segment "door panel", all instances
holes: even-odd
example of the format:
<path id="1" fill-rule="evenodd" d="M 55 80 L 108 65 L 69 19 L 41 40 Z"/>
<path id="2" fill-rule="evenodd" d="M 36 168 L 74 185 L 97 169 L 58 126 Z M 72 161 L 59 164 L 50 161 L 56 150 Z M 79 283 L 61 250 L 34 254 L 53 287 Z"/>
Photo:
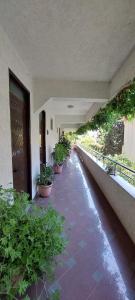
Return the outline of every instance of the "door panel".
<path id="1" fill-rule="evenodd" d="M 40 140 L 40 165 L 45 164 L 46 162 L 46 116 L 45 111 L 41 111 L 43 112 L 40 112 L 39 117 L 39 124 Z"/>
<path id="2" fill-rule="evenodd" d="M 11 129 L 11 133 L 12 151 L 12 155 L 13 177 L 13 184 L 14 188 L 18 191 L 24 191 L 30 193 L 31 193 L 30 180 L 31 182 L 30 171 L 30 159 L 29 148 L 30 144 L 29 137 L 29 125 L 28 127 L 29 121 L 29 113 L 28 115 L 29 109 L 29 105 L 26 92 L 20 87 L 14 81 L 10 80 L 10 107 Z"/>

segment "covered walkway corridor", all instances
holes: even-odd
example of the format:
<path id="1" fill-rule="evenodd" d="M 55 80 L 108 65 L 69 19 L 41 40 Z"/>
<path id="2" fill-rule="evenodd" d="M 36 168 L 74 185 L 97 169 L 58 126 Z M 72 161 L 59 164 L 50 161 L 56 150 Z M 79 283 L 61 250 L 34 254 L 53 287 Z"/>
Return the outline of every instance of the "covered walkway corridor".
<path id="1" fill-rule="evenodd" d="M 131 300 L 135 299 L 135 249 L 133 244 L 109 204 L 89 173 L 85 170 L 76 153 L 72 153 L 71 158 L 64 167 L 63 174 L 56 176 L 52 195 L 49 201 L 57 210 L 65 216 L 65 233 L 69 241 L 65 254 L 59 259 L 63 262 L 57 266 L 55 281 L 49 286 L 49 292 L 52 293 L 58 289 L 61 295 L 61 300 L 86 300 L 90 299 L 95 300 Z M 43 281 L 30 290 L 30 295 L 34 300 L 36 295 L 39 300 L 45 299 L 45 289 Z M 38 205 L 45 206 L 46 200 L 41 198 L 36 201 Z"/>

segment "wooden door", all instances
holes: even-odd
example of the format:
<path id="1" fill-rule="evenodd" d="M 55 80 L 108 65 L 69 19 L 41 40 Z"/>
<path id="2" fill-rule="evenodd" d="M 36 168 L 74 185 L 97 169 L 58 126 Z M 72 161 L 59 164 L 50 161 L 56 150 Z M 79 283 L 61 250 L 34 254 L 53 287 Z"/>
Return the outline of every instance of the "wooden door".
<path id="1" fill-rule="evenodd" d="M 40 167 L 42 164 L 46 164 L 46 115 L 45 111 L 41 111 L 43 112 L 40 112 L 39 117 L 39 125 L 40 141 Z"/>
<path id="2" fill-rule="evenodd" d="M 10 109 L 11 131 L 12 154 L 13 181 L 14 188 L 18 191 L 25 191 L 31 195 L 31 175 L 30 152 L 30 112 L 29 97 L 29 93 L 15 80 L 10 73 Z"/>

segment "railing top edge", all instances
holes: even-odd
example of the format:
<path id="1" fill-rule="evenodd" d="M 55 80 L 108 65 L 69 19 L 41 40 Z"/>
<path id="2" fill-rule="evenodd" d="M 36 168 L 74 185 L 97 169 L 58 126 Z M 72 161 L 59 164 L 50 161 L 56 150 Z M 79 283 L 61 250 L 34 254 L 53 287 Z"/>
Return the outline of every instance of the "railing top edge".
<path id="1" fill-rule="evenodd" d="M 128 167 L 110 158 L 95 150 L 91 149 L 92 152 L 96 153 L 106 159 L 109 160 L 117 165 L 118 165 L 125 169 L 129 171 L 135 175 L 135 170 L 131 169 Z M 78 146 L 87 152 L 89 152 L 81 146 L 80 145 L 76 145 Z"/>

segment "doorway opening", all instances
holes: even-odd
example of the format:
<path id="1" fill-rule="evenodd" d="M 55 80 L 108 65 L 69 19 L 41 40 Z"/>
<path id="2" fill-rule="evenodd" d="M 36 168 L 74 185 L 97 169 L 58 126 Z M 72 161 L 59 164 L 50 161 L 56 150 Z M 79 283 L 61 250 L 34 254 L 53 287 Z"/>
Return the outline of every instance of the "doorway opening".
<path id="1" fill-rule="evenodd" d="M 46 113 L 45 111 L 41 111 L 39 115 L 39 125 L 40 141 L 40 166 L 41 168 L 42 164 L 46 164 Z"/>

